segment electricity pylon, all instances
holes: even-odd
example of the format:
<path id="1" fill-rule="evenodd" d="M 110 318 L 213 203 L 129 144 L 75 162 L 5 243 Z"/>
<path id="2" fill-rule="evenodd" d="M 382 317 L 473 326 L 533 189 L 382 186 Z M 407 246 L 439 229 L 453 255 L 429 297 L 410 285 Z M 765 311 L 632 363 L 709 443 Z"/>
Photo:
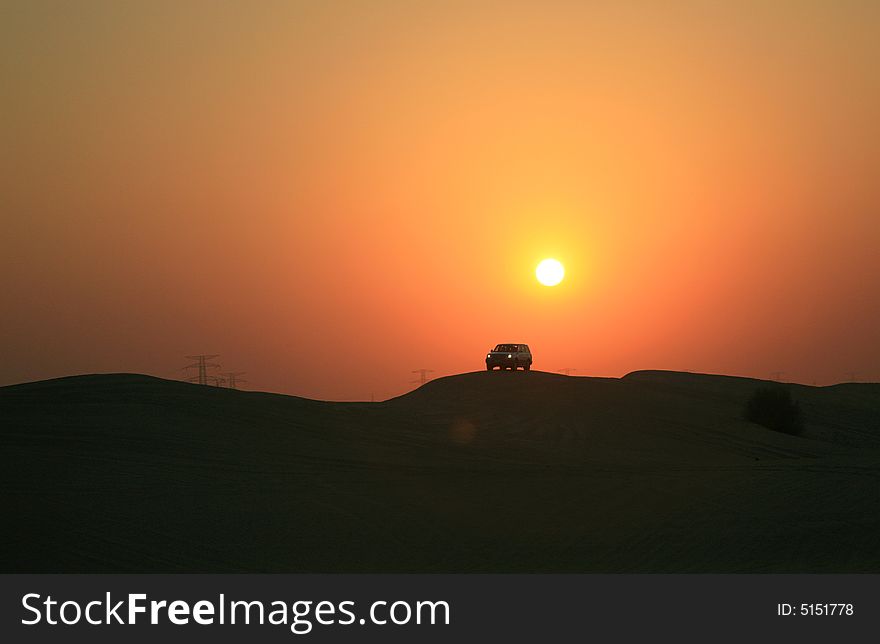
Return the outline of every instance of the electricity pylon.
<path id="1" fill-rule="evenodd" d="M 774 371 L 769 374 L 769 379 L 773 381 L 781 381 L 782 376 L 786 373 L 782 371 Z"/>
<path id="2" fill-rule="evenodd" d="M 198 376 L 189 378 L 188 381 L 193 382 L 197 382 L 202 385 L 208 385 L 208 368 L 220 368 L 219 364 L 207 361 L 219 356 L 219 354 L 205 354 L 201 355 L 185 356 L 188 359 L 195 360 L 194 364 L 186 365 L 183 369 L 198 368 Z"/>
<path id="3" fill-rule="evenodd" d="M 225 376 L 228 388 L 237 389 L 237 384 L 242 383 L 247 381 L 239 377 L 247 372 L 223 372 L 219 375 Z"/>
<path id="4" fill-rule="evenodd" d="M 423 385 L 428 381 L 427 374 L 435 372 L 434 370 L 428 369 L 418 369 L 411 372 L 415 374 L 420 374 L 419 379 L 411 381 L 411 383 Z"/>
<path id="5" fill-rule="evenodd" d="M 557 373 L 562 373 L 567 376 L 569 376 L 571 372 L 577 371 L 577 369 L 575 368 L 565 368 L 557 370 Z"/>

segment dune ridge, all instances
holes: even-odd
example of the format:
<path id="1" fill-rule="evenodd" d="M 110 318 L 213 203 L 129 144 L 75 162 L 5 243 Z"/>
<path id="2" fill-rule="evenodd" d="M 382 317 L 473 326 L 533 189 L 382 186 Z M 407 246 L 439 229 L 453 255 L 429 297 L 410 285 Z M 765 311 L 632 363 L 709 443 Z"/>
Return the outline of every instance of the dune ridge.
<path id="1" fill-rule="evenodd" d="M 802 438 L 779 434 L 742 420 L 742 403 L 762 381 L 726 376 L 656 371 L 633 372 L 622 379 L 574 377 L 535 372 L 468 373 L 437 379 L 408 394 L 380 403 L 333 403 L 267 393 L 225 390 L 133 374 L 76 376 L 0 388 L 0 439 L 3 516 L 10 518 L 2 537 L 0 570 L 7 572 L 218 572 L 222 571 L 323 572 L 879 572 L 880 558 L 874 543 L 880 527 L 880 384 L 790 385 L 804 412 L 808 428 Z"/>

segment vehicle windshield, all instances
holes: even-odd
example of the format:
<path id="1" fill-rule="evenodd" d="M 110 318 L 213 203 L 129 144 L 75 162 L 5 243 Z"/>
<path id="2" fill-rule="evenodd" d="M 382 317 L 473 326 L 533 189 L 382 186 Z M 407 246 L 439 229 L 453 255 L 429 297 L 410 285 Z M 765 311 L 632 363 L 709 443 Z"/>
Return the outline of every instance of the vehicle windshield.
<path id="1" fill-rule="evenodd" d="M 514 344 L 500 344 L 495 347 L 494 352 L 518 352 L 518 345 Z"/>

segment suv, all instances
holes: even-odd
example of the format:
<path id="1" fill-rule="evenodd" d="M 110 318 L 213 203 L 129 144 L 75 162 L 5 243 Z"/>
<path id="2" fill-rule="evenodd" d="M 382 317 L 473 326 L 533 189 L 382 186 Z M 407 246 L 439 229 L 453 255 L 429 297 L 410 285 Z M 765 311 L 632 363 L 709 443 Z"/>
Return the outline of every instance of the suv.
<path id="1" fill-rule="evenodd" d="M 488 353 L 485 360 L 487 370 L 491 371 L 498 366 L 501 370 L 508 369 L 516 370 L 518 367 L 522 367 L 525 371 L 529 371 L 532 363 L 532 355 L 527 344 L 498 344 L 495 348 Z"/>

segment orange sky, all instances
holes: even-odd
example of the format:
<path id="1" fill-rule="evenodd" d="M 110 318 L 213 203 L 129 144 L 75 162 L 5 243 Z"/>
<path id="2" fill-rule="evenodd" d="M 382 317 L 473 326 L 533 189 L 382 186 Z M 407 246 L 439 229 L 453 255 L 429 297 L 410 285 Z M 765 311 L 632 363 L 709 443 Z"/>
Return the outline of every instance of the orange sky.
<path id="1" fill-rule="evenodd" d="M 880 380 L 880 171 L 880 73 L 880 4 L 864 2 L 608 3 L 554 2 L 116 2 L 46 3 L 27 0 L 0 7 L 0 185 L 2 298 L 0 384 L 94 371 L 133 371 L 180 378 L 185 353 L 220 353 L 224 369 L 248 371 L 248 387 L 328 399 L 381 399 L 407 390 L 415 368 L 433 368 L 436 375 L 482 369 L 485 350 L 498 342 L 528 342 L 538 370 L 577 368 L 579 375 L 620 375 L 639 368 L 666 368 L 767 377 L 772 370 L 798 381 Z M 566 280 L 551 290 L 534 282 L 538 260 L 552 256 L 566 264 Z"/>

